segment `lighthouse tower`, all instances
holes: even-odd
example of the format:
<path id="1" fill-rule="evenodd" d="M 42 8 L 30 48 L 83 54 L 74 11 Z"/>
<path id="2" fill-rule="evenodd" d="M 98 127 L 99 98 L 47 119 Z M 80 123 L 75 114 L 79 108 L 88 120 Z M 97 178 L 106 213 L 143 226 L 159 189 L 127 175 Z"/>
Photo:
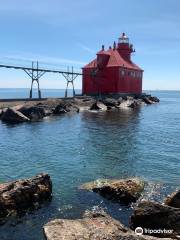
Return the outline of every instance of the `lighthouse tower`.
<path id="1" fill-rule="evenodd" d="M 117 49 L 119 53 L 123 58 L 125 60 L 129 62 L 131 61 L 131 53 L 135 52 L 135 50 L 133 50 L 133 45 L 129 43 L 129 38 L 124 34 L 126 33 L 122 33 L 122 35 L 118 40 L 118 47 Z"/>

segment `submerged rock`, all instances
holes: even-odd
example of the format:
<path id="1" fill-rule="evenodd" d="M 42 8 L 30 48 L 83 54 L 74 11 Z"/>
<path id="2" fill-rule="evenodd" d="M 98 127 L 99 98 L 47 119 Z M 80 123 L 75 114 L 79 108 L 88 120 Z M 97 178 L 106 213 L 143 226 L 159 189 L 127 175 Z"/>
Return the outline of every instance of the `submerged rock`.
<path id="1" fill-rule="evenodd" d="M 43 228 L 45 236 L 47 240 L 143 240 L 147 239 L 152 240 L 156 240 L 157 238 L 146 236 L 140 236 L 136 235 L 133 231 L 127 228 L 119 222 L 108 215 L 104 213 L 99 213 L 89 212 L 81 219 L 70 220 L 68 219 L 58 219 L 48 222 Z"/>
<path id="2" fill-rule="evenodd" d="M 177 191 L 173 193 L 165 199 L 165 204 L 172 207 L 179 208 L 180 208 L 180 190 Z"/>
<path id="3" fill-rule="evenodd" d="M 105 198 L 118 202 L 122 202 L 126 204 L 128 204 L 132 202 L 136 202 L 136 200 L 140 197 L 142 192 L 144 188 L 144 182 L 141 180 L 137 178 L 131 178 L 127 179 L 113 180 L 104 179 L 100 179 L 96 181 L 84 184 L 80 186 L 80 189 L 90 190 L 98 193 Z"/>
<path id="4" fill-rule="evenodd" d="M 2 113 L 1 119 L 3 122 L 10 123 L 19 123 L 26 122 L 30 121 L 30 119 L 19 111 L 16 110 L 12 108 L 8 108 L 5 112 Z"/>
<path id="5" fill-rule="evenodd" d="M 20 213 L 31 208 L 37 207 L 43 202 L 46 200 L 51 198 L 52 190 L 52 183 L 49 175 L 47 174 L 41 174 L 32 178 L 26 179 L 5 183 L 0 184 L 0 217 L 3 218 L 13 213 Z"/>
<path id="6" fill-rule="evenodd" d="M 168 233 L 162 234 L 164 233 L 158 233 L 157 236 L 166 237 L 170 236 L 171 237 L 175 237 L 175 236 L 180 234 L 180 209 L 175 208 L 164 205 L 162 205 L 159 203 L 146 201 L 142 201 L 144 202 L 139 203 L 139 205 L 135 207 L 134 213 L 131 217 L 130 222 L 131 228 L 134 229 L 138 227 L 149 229 L 154 229 L 158 230 L 159 229 L 163 230 L 164 229 L 169 230 L 173 230 Z M 156 235 L 155 232 L 154 235 Z"/>

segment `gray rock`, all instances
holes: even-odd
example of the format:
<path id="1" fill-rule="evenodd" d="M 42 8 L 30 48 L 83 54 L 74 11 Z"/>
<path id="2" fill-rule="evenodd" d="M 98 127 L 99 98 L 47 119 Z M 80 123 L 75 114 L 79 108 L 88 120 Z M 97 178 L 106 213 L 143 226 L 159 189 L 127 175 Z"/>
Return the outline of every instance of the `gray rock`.
<path id="1" fill-rule="evenodd" d="M 26 179 L 5 183 L 0 184 L 0 217 L 1 219 L 6 217 L 12 214 L 20 213 L 27 210 L 31 208 L 35 208 L 41 204 L 43 202 L 51 198 L 52 190 L 52 183 L 50 178 L 48 174 L 41 174 L 32 178 Z"/>
<path id="2" fill-rule="evenodd" d="M 79 112 L 79 108 L 72 102 L 68 101 L 63 100 L 65 101 L 63 101 L 56 106 L 53 112 L 55 114 L 61 114 L 69 112 Z"/>
<path id="3" fill-rule="evenodd" d="M 142 99 L 133 99 L 133 101 L 132 99 L 129 105 L 127 106 L 131 108 L 136 108 L 140 106 L 144 105 L 144 103 Z"/>
<path id="4" fill-rule="evenodd" d="M 96 180 L 96 181 L 84 184 L 79 187 L 81 189 L 90 190 L 98 193 L 105 198 L 118 202 L 122 202 L 126 204 L 128 204 L 132 202 L 134 202 L 140 197 L 142 192 L 144 188 L 144 182 L 141 180 L 137 178 L 129 178 L 127 179 L 114 180 L 102 179 Z"/>
<path id="5" fill-rule="evenodd" d="M 126 100 L 132 100 L 130 101 L 134 100 L 134 97 L 132 96 L 128 96 L 127 95 Z"/>
<path id="6" fill-rule="evenodd" d="M 76 98 L 74 99 L 74 103 L 77 107 L 78 105 L 78 107 L 80 111 L 84 111 L 84 110 L 86 111 L 90 109 L 90 107 L 97 101 L 93 98 L 91 97 L 85 97 L 81 98 Z"/>
<path id="7" fill-rule="evenodd" d="M 173 193 L 165 199 L 165 204 L 172 207 L 179 208 L 180 208 L 180 190 L 177 191 Z"/>
<path id="8" fill-rule="evenodd" d="M 26 116 L 32 121 L 37 121 L 44 118 L 46 115 L 45 111 L 43 107 L 36 106 L 32 106 L 30 107 L 23 107 L 20 109 L 19 110 L 20 112 Z"/>
<path id="9" fill-rule="evenodd" d="M 105 105 L 101 102 L 98 101 L 94 103 L 93 104 L 90 108 L 90 110 L 91 110 L 100 111 L 98 110 L 103 111 L 107 111 L 107 106 Z"/>
<path id="10" fill-rule="evenodd" d="M 173 230 L 173 232 L 168 234 L 158 233 L 157 236 L 166 237 L 174 237 L 180 234 L 180 209 L 171 207 L 165 205 L 161 205 L 160 203 L 146 201 L 142 201 L 137 207 L 136 205 L 133 215 L 131 216 L 130 223 L 131 228 L 134 229 L 137 227 L 140 227 L 148 229 L 159 229 L 163 230 L 164 229 L 169 230 Z"/>
<path id="11" fill-rule="evenodd" d="M 50 105 L 50 106 L 47 104 L 48 102 L 44 104 L 40 103 L 35 106 L 42 109 L 43 116 L 44 115 L 45 116 L 49 116 L 53 114 L 53 108 L 54 110 L 53 106 Z"/>
<path id="12" fill-rule="evenodd" d="M 146 104 L 153 104 L 154 102 L 148 97 L 144 97 L 143 100 Z"/>
<path id="13" fill-rule="evenodd" d="M 109 107 L 117 107 L 119 105 L 119 101 L 113 98 L 105 98 L 103 101 L 104 104 Z"/>
<path id="14" fill-rule="evenodd" d="M 3 122 L 10 123 L 19 123 L 26 122 L 30 121 L 30 119 L 19 111 L 16 110 L 12 108 L 8 108 L 5 112 L 2 113 L 1 119 Z"/>
<path id="15" fill-rule="evenodd" d="M 135 108 L 140 105 L 138 103 L 136 100 L 133 100 L 132 103 L 129 104 L 131 105 L 127 106 L 131 108 Z"/>
<path id="16" fill-rule="evenodd" d="M 64 107 L 61 106 L 61 105 L 57 105 L 59 106 L 56 106 L 55 110 L 54 108 L 53 114 L 57 114 L 56 115 L 67 113 L 67 112 Z"/>
<path id="17" fill-rule="evenodd" d="M 0 109 L 0 119 L 3 114 L 3 109 Z"/>
<path id="18" fill-rule="evenodd" d="M 157 97 L 151 96 L 150 95 L 149 99 L 154 102 L 160 102 L 160 101 Z"/>
<path id="19" fill-rule="evenodd" d="M 121 97 L 119 97 L 117 101 L 118 103 L 119 106 L 123 101 L 123 98 Z"/>
<path id="20" fill-rule="evenodd" d="M 142 97 L 142 100 L 147 104 L 151 104 L 156 103 L 160 101 L 157 97 L 154 97 L 150 95 L 146 95 Z"/>
<path id="21" fill-rule="evenodd" d="M 43 228 L 45 236 L 47 240 L 157 240 L 157 238 L 146 236 L 139 236 L 129 229 L 124 226 L 119 222 L 108 215 L 104 213 L 98 213 L 90 212 L 87 214 L 85 214 L 84 218 L 80 219 L 73 220 L 63 219 L 57 219 L 50 222 L 46 224 Z"/>

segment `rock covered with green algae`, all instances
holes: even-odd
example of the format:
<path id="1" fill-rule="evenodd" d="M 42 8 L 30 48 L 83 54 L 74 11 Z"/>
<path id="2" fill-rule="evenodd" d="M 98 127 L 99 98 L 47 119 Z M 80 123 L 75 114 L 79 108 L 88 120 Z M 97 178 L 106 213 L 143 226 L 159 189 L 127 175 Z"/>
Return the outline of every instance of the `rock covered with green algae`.
<path id="1" fill-rule="evenodd" d="M 129 178 L 127 179 L 112 180 L 110 179 L 99 179 L 93 182 L 86 183 L 80 186 L 80 189 L 87 190 L 99 193 L 99 194 L 105 198 L 118 202 L 122 202 L 126 204 L 130 204 L 132 202 L 136 202 L 139 197 L 140 197 L 142 192 L 144 188 L 144 183 L 141 179 L 135 178 Z"/>
<path id="2" fill-rule="evenodd" d="M 45 236 L 47 240 L 156 240 L 159 239 L 154 237 L 148 236 L 140 236 L 136 235 L 133 231 L 127 228 L 118 221 L 112 218 L 105 213 L 100 213 L 88 212 L 88 214 L 86 213 L 82 219 L 68 220 L 70 219 L 56 219 L 46 224 L 43 228 Z M 167 237 L 166 240 L 170 240 Z"/>

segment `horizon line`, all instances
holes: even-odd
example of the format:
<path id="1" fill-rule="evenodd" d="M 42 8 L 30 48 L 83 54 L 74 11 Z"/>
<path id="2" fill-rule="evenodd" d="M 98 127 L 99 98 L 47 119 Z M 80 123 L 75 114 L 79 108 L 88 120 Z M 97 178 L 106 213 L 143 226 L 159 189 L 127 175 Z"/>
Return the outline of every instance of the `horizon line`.
<path id="1" fill-rule="evenodd" d="M 180 91 L 180 89 L 144 89 L 141 91 Z M 28 90 L 31 88 L 26 88 L 16 87 L 18 88 L 12 87 L 0 87 L 0 91 L 2 89 L 28 89 Z M 67 88 L 41 88 L 41 90 L 64 90 Z M 74 89 L 77 90 L 81 90 L 83 89 L 77 88 Z M 32 88 L 35 90 L 38 88 Z M 72 90 L 70 87 L 69 90 Z"/>

